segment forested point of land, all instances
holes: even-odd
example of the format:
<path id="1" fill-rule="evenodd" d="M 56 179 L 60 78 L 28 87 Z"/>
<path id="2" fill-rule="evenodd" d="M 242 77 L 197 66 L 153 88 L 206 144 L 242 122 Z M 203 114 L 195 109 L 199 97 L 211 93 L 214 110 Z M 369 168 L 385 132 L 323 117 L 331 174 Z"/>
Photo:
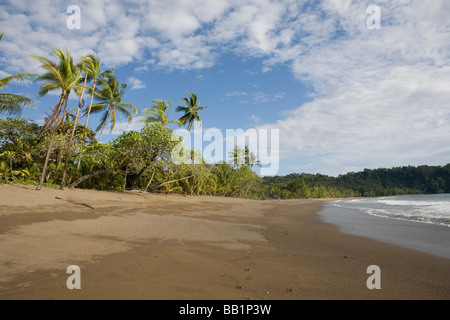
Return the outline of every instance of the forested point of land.
<path id="1" fill-rule="evenodd" d="M 256 199 L 285 199 L 384 196 L 433 193 L 450 193 L 450 164 L 443 166 L 408 166 L 385 169 L 366 169 L 360 172 L 351 172 L 335 177 L 319 174 L 294 173 L 284 176 L 260 177 L 252 170 L 255 165 L 254 156 L 247 148 L 236 147 L 230 155 L 229 161 L 215 164 L 211 164 L 202 159 L 194 164 L 175 164 L 171 158 L 172 149 L 183 139 L 172 141 L 173 130 L 158 123 L 147 124 L 140 132 L 133 131 L 124 133 L 108 143 L 98 143 L 95 139 L 95 133 L 87 130 L 81 125 L 77 125 L 70 150 L 67 150 L 67 143 L 73 124 L 69 116 L 64 125 L 56 132 L 44 179 L 45 185 L 58 187 L 64 172 L 66 153 L 70 152 L 66 170 L 66 180 L 69 187 L 116 191 L 137 190 L 152 192 L 177 193 L 193 195 L 229 196 Z M 42 126 L 22 118 L 8 118 L 4 120 L 0 119 L 0 183 L 8 183 L 39 184 L 42 169 L 52 134 L 42 132 Z M 192 159 L 201 157 L 198 151 L 191 151 Z"/>
<path id="2" fill-rule="evenodd" d="M 285 176 L 267 177 L 263 177 L 263 183 L 266 188 L 269 198 L 280 198 L 284 199 L 301 198 L 366 197 L 392 196 L 397 195 L 450 193 L 450 164 L 443 166 L 408 166 L 389 168 L 369 169 L 359 172 L 351 172 L 334 177 L 320 174 L 290 174 Z"/>

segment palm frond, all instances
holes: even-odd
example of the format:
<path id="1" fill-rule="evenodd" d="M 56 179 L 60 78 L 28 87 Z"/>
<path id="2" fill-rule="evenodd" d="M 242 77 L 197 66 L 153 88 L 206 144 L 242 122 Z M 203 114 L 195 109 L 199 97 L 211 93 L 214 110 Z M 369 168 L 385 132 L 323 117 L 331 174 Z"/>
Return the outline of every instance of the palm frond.
<path id="1" fill-rule="evenodd" d="M 100 131 L 103 126 L 106 126 L 107 121 L 109 117 L 109 111 L 106 111 L 103 115 L 101 119 L 100 123 L 96 129 L 97 132 Z"/>
<path id="2" fill-rule="evenodd" d="M 37 75 L 33 73 L 20 73 L 1 79 L 0 80 L 0 89 L 2 89 L 6 87 L 11 81 L 18 81 L 33 80 L 37 78 Z"/>
<path id="3" fill-rule="evenodd" d="M 108 104 L 107 102 L 103 102 L 101 103 L 93 104 L 91 108 L 91 113 L 96 113 L 104 111 L 108 106 Z"/>
<path id="4" fill-rule="evenodd" d="M 10 94 L 0 94 L 0 113 L 3 113 L 9 115 L 13 115 L 20 114 L 22 110 L 23 107 L 30 107 L 34 108 L 35 104 L 33 100 L 29 99 L 29 98 L 18 95 Z"/>
<path id="5" fill-rule="evenodd" d="M 122 109 L 127 109 L 125 110 L 129 111 L 135 115 L 137 115 L 139 114 L 139 110 L 134 104 L 122 102 L 119 102 L 118 105 L 118 107 Z"/>

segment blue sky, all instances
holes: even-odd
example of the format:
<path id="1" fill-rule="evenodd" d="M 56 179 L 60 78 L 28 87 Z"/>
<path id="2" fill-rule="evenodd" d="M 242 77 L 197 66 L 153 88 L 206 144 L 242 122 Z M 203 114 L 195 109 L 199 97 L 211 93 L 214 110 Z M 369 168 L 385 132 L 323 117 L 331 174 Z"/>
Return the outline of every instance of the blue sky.
<path id="1" fill-rule="evenodd" d="M 450 4 L 447 0 L 395 1 L 325 0 L 321 1 L 291 0 L 175 0 L 99 1 L 13 0 L 0 3 L 0 32 L 6 32 L 0 47 L 0 77 L 24 71 L 41 73 L 37 63 L 30 59 L 30 55 L 53 57 L 52 48 L 68 48 L 75 58 L 95 52 L 106 68 L 115 67 L 119 81 L 129 83 L 124 101 L 135 104 L 141 110 L 150 107 L 153 99 L 173 100 L 172 118 L 180 117 L 174 111 L 188 92 L 195 92 L 207 110 L 202 111 L 203 129 L 248 129 L 277 129 L 280 133 L 280 175 L 295 172 L 321 173 L 333 175 L 370 168 L 410 165 L 444 165 L 450 161 L 450 24 Z M 37 85 L 32 83 L 10 84 L 7 92 L 20 93 L 35 99 L 37 106 L 35 110 L 24 110 L 23 115 L 39 122 L 56 102 L 57 94 L 37 99 Z M 80 7 L 81 30 L 69 30 L 65 25 L 70 16 L 65 12 L 71 4 Z M 104 136 L 104 142 L 125 130 L 137 130 L 143 125 L 139 120 L 142 114 L 130 124 L 120 118 L 113 133 Z M 377 5 L 381 11 L 381 29 L 370 30 L 366 23 L 371 14 L 366 11 L 370 5 Z M 96 128 L 95 117 L 90 128 Z M 75 96 L 71 105 L 76 105 Z"/>

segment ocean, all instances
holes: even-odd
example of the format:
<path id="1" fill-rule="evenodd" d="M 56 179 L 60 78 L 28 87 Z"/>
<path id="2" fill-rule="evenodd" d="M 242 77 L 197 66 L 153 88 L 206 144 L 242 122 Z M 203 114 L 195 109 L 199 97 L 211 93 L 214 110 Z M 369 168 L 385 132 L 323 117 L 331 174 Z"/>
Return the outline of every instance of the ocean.
<path id="1" fill-rule="evenodd" d="M 437 195 L 418 195 L 340 200 L 329 202 L 319 214 L 323 221 L 338 226 L 342 232 L 362 236 L 416 250 L 436 255 L 450 259 L 450 194 L 439 194 Z"/>
<path id="2" fill-rule="evenodd" d="M 450 227 L 450 194 L 440 194 L 436 195 L 419 195 L 375 198 L 335 201 L 332 205 L 336 207 L 358 210 L 368 214 L 381 217 L 406 220 L 432 224 L 436 224 Z"/>

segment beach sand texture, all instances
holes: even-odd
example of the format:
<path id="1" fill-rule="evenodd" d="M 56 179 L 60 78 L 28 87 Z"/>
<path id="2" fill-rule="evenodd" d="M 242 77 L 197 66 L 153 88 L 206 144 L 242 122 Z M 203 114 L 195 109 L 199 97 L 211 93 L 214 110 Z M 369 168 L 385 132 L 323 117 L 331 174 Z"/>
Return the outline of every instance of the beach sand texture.
<path id="1" fill-rule="evenodd" d="M 321 221 L 316 214 L 324 201 L 312 200 L 262 201 L 227 198 L 104 192 L 91 190 L 60 190 L 45 188 L 38 193 L 32 186 L 12 185 L 0 185 L 0 299 L 162 299 L 175 300 L 270 299 L 450 299 L 450 260 L 360 237 L 340 233 L 337 228 Z M 378 265 L 381 270 L 381 290 L 369 290 L 365 284 L 369 276 L 366 272 L 369 265 Z M 78 265 L 81 271 L 81 290 L 68 290 L 66 268 L 71 265 Z"/>

